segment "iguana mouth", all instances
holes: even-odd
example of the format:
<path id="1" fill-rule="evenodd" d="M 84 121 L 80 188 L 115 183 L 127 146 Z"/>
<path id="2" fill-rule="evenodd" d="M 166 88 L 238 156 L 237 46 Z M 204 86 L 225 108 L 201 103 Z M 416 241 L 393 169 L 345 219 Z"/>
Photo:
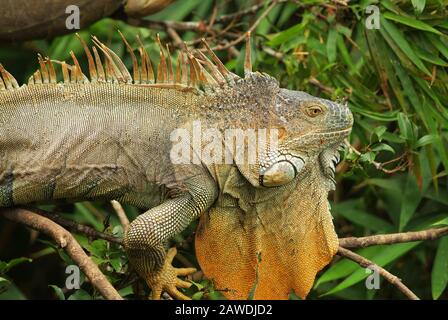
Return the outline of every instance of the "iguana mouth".
<path id="1" fill-rule="evenodd" d="M 306 134 L 300 137 L 302 139 L 308 137 L 317 138 L 328 137 L 331 138 L 327 140 L 332 140 L 335 138 L 340 138 L 338 137 L 344 138 L 348 137 L 352 129 L 352 126 L 339 130 L 327 131 L 313 131 Z M 335 143 L 339 141 L 334 141 Z"/>
<path id="2" fill-rule="evenodd" d="M 352 126 L 351 126 L 341 130 L 328 131 L 324 132 L 316 132 L 316 134 L 321 135 L 332 135 L 343 136 L 345 137 L 349 135 L 352 129 Z"/>

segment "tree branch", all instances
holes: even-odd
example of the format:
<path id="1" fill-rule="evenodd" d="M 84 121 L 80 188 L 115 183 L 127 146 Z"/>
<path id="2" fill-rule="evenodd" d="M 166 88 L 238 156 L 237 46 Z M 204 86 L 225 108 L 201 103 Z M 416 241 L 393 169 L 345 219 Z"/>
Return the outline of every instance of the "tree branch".
<path id="1" fill-rule="evenodd" d="M 367 268 L 368 267 L 378 271 L 381 276 L 382 276 L 410 299 L 413 300 L 420 300 L 409 288 L 402 283 L 400 279 L 383 268 L 377 265 L 371 261 L 349 250 L 342 247 L 339 247 L 338 251 L 338 255 L 345 257 L 357 263 L 363 267 Z"/>
<path id="2" fill-rule="evenodd" d="M 217 51 L 229 49 L 231 47 L 245 40 L 247 32 L 252 33 L 263 19 L 265 18 L 278 3 L 279 2 L 274 0 L 271 3 L 246 32 L 241 35 L 236 39 L 227 43 L 224 45 L 219 45 L 212 48 L 213 51 Z"/>
<path id="3" fill-rule="evenodd" d="M 128 230 L 130 222 L 123 208 L 119 202 L 115 200 L 112 200 L 111 203 L 119 219 L 124 231 L 126 232 Z"/>
<path id="4" fill-rule="evenodd" d="M 254 14 L 266 4 L 262 2 L 237 12 L 221 16 L 216 19 L 217 23 L 221 22 L 225 22 L 240 18 L 250 14 Z M 278 0 L 276 1 L 278 4 L 287 2 L 290 0 Z M 271 3 L 275 1 L 273 0 L 269 2 Z"/>
<path id="5" fill-rule="evenodd" d="M 28 208 L 26 209 L 14 209 L 12 214 L 7 213 L 0 211 L 0 213 L 10 220 L 22 223 L 32 228 L 43 232 L 53 237 L 58 244 L 62 247 L 66 247 L 67 252 L 86 274 L 90 278 L 88 274 L 91 271 L 85 271 L 78 261 L 87 259 L 94 265 L 96 270 L 100 272 L 94 263 L 87 256 L 73 237 L 63 228 L 55 224 L 47 232 L 37 227 L 31 222 L 26 220 L 38 220 L 36 216 L 51 223 L 50 219 L 59 224 L 64 226 L 77 233 L 80 233 L 92 238 L 105 240 L 122 245 L 122 239 L 114 236 L 99 232 L 91 228 L 60 217 L 59 215 L 51 213 L 35 208 Z M 374 268 L 388 281 L 396 287 L 410 299 L 414 300 L 419 299 L 413 292 L 402 283 L 400 279 L 375 263 L 346 248 L 361 248 L 370 246 L 428 240 L 433 240 L 448 235 L 448 227 L 441 228 L 434 228 L 422 231 L 375 235 L 364 237 L 355 237 L 339 238 L 339 244 L 338 255 L 345 257 L 355 262 L 364 267 L 370 267 Z M 71 238 L 83 253 L 76 252 L 83 257 L 76 259 L 70 254 L 66 239 L 64 234 L 69 234 Z M 26 216 L 33 213 L 33 216 L 24 220 L 23 214 Z M 123 217 L 120 220 L 125 228 L 127 221 L 122 221 Z M 119 210 L 113 206 L 119 216 L 120 216 Z M 20 218 L 16 211 L 21 212 L 22 216 Z M 91 279 L 93 285 L 98 288 Z M 56 225 L 56 231 L 53 230 Z M 34 213 L 29 210 L 36 211 Z M 89 265 L 89 269 L 93 266 Z M 105 279 L 104 275 L 100 275 Z M 43 222 L 38 223 L 43 225 Z"/>
<path id="6" fill-rule="evenodd" d="M 340 246 L 346 248 L 360 248 L 375 245 L 389 244 L 409 242 L 427 240 L 433 240 L 448 234 L 448 227 L 444 227 L 442 228 L 436 228 L 420 231 L 389 234 L 383 234 L 364 237 L 354 237 L 340 238 L 339 241 Z"/>
<path id="7" fill-rule="evenodd" d="M 404 158 L 404 154 L 402 155 L 389 161 L 382 163 L 374 161 L 370 162 L 376 169 L 384 172 L 388 174 L 392 174 L 398 171 L 402 171 L 408 166 L 408 162 L 403 163 L 405 164 L 400 164 L 396 167 L 392 169 L 388 169 L 384 168 L 385 165 L 401 160 Z M 362 155 L 362 153 L 352 146 L 348 140 L 349 139 L 345 139 L 344 142 L 351 152 L 355 153 L 358 157 Z"/>
<path id="8" fill-rule="evenodd" d="M 51 213 L 41 209 L 28 207 L 23 207 L 24 210 L 35 213 L 47 218 L 68 229 L 76 233 L 85 235 L 89 238 L 96 239 L 102 239 L 117 244 L 122 245 L 122 239 L 109 234 L 103 233 L 96 230 L 88 226 L 77 223 L 73 221 L 62 218 L 59 214 Z"/>
<path id="9" fill-rule="evenodd" d="M 169 28 L 176 30 L 185 31 L 192 31 L 205 32 L 207 29 L 207 24 L 203 21 L 189 21 L 185 22 L 169 21 L 168 20 L 162 21 L 155 21 L 143 19 L 135 18 L 128 18 L 124 21 L 133 26 L 157 30 L 165 30 Z"/>
<path id="10" fill-rule="evenodd" d="M 33 212 L 19 208 L 14 209 L 1 209 L 0 214 L 9 220 L 23 224 L 35 230 L 42 232 L 52 238 L 60 247 L 64 249 L 71 258 L 80 268 L 90 281 L 90 282 L 101 294 L 105 299 L 116 300 L 122 300 L 122 298 L 96 265 L 86 254 L 79 244 L 67 230 L 49 219 Z"/>

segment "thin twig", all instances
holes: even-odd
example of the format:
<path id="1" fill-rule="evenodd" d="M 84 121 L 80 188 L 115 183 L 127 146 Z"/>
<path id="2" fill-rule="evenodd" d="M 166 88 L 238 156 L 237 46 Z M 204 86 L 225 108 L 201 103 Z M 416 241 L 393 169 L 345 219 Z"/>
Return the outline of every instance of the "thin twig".
<path id="1" fill-rule="evenodd" d="M 254 5 L 246 9 L 230 14 L 220 16 L 215 18 L 213 14 L 209 21 L 200 20 L 202 21 L 168 21 L 170 20 L 156 21 L 147 19 L 137 18 L 131 18 L 127 17 L 124 21 L 131 25 L 150 29 L 159 30 L 163 30 L 170 28 L 180 31 L 194 31 L 205 32 L 209 30 L 215 23 L 219 23 L 232 21 L 248 15 L 257 13 L 259 9 L 263 7 L 265 4 L 263 1 L 262 3 Z M 269 4 L 277 3 L 281 3 L 288 2 L 288 0 L 272 0 Z"/>
<path id="2" fill-rule="evenodd" d="M 124 231 L 126 232 L 128 230 L 130 222 L 123 208 L 119 202 L 115 200 L 112 200 L 111 203 L 119 219 Z"/>
<path id="3" fill-rule="evenodd" d="M 284 58 L 284 54 L 278 51 L 276 51 L 269 47 L 263 46 L 262 45 L 262 50 L 268 54 L 283 62 Z"/>
<path id="4" fill-rule="evenodd" d="M 250 7 L 237 12 L 225 15 L 219 16 L 216 20 L 217 23 L 221 22 L 225 22 L 233 20 L 238 19 L 247 15 L 257 13 L 259 9 L 261 9 L 265 4 L 265 2 L 261 2 L 258 4 L 256 4 Z M 279 0 L 275 1 L 270 1 L 271 3 L 275 2 L 279 4 L 282 3 L 288 2 L 288 0 Z"/>
<path id="5" fill-rule="evenodd" d="M 122 298 L 93 261 L 88 257 L 74 237 L 64 228 L 47 218 L 33 212 L 19 208 L 14 209 L 1 209 L 0 214 L 9 220 L 23 224 L 35 230 L 42 232 L 50 237 L 62 248 L 63 248 L 70 257 L 80 268 L 90 281 L 93 287 L 97 289 L 105 299 L 116 300 L 122 300 Z"/>
<path id="6" fill-rule="evenodd" d="M 91 281 L 94 286 L 108 299 L 114 299 L 114 292 L 110 291 L 110 283 L 105 284 L 103 279 L 107 280 L 94 263 L 90 260 L 76 241 L 69 232 L 59 225 L 62 225 L 75 232 L 80 233 L 92 238 L 102 239 L 122 245 L 122 239 L 106 234 L 97 231 L 91 228 L 60 217 L 59 215 L 51 213 L 35 208 L 30 209 L 18 208 L 16 209 L 6 209 L 0 210 L 0 214 L 10 220 L 22 223 L 33 229 L 40 231 L 52 237 L 61 247 L 65 249 L 72 259 L 76 262 Z M 448 227 L 436 228 L 421 231 L 376 235 L 364 237 L 354 237 L 340 238 L 338 254 L 354 261 L 364 267 L 368 267 L 377 268 L 378 272 L 388 281 L 395 286 L 410 299 L 418 299 L 418 297 L 408 288 L 403 284 L 399 278 L 365 258 L 347 249 L 348 248 L 359 248 L 377 245 L 411 242 L 415 241 L 432 240 L 448 235 Z M 118 208 L 116 203 L 112 203 L 124 227 L 129 224 L 126 215 L 124 220 L 122 215 L 124 211 L 120 204 Z M 100 277 L 97 272 L 101 273 Z M 88 259 L 87 263 L 84 259 Z"/>
<path id="7" fill-rule="evenodd" d="M 398 171 L 401 171 L 405 169 L 407 165 L 407 163 L 398 166 L 392 169 L 388 169 L 384 168 L 385 165 L 399 160 L 403 158 L 405 156 L 403 155 L 399 157 L 384 163 L 373 161 L 370 163 L 378 170 L 380 170 L 388 174 L 390 174 L 394 173 Z M 352 146 L 348 140 L 346 138 L 345 143 L 351 152 L 355 153 L 357 155 L 361 157 L 362 153 Z"/>
<path id="8" fill-rule="evenodd" d="M 24 210 L 30 211 L 45 217 L 66 228 L 76 233 L 85 235 L 89 238 L 96 239 L 102 239 L 117 244 L 122 245 L 122 239 L 109 234 L 103 233 L 96 230 L 88 226 L 77 223 L 71 220 L 64 219 L 60 215 L 36 208 L 24 207 Z"/>
<path id="9" fill-rule="evenodd" d="M 369 260 L 359 255 L 354 252 L 349 250 L 342 247 L 339 247 L 338 251 L 338 255 L 345 257 L 357 263 L 366 269 L 368 267 L 374 270 L 377 270 L 379 274 L 385 278 L 389 282 L 393 285 L 410 299 L 413 300 L 420 300 L 417 295 L 416 295 L 406 286 L 402 282 L 399 278 L 392 274 L 388 271 Z"/>
<path id="10" fill-rule="evenodd" d="M 340 246 L 347 248 L 359 248 L 371 246 L 376 245 L 389 244 L 409 242 L 427 240 L 433 240 L 443 236 L 448 235 L 448 227 L 444 227 L 442 228 L 436 228 L 420 231 L 389 234 L 385 234 L 362 237 L 354 237 L 340 238 L 339 241 Z"/>
<path id="11" fill-rule="evenodd" d="M 247 31 L 241 35 L 236 39 L 229 42 L 224 45 L 219 45 L 212 48 L 213 51 L 216 51 L 225 50 L 240 43 L 241 42 L 246 39 L 246 34 L 248 32 L 252 33 L 263 19 L 268 15 L 273 8 L 277 5 L 278 1 L 272 1 L 272 2 L 269 6 L 258 18 Z"/>
<path id="12" fill-rule="evenodd" d="M 126 22 L 131 25 L 138 27 L 151 29 L 158 30 L 164 30 L 170 28 L 177 30 L 184 31 L 194 31 L 205 32 L 207 28 L 207 24 L 202 21 L 189 21 L 185 22 L 171 21 L 166 20 L 164 21 L 155 21 L 143 19 L 135 18 L 127 18 Z"/>
<path id="13" fill-rule="evenodd" d="M 166 29 L 167 33 L 173 41 L 175 46 L 178 47 L 182 47 L 183 43 L 183 41 L 181 37 L 179 35 L 175 29 L 171 28 L 168 28 Z"/>
<path id="14" fill-rule="evenodd" d="M 317 87 L 323 91 L 329 93 L 329 94 L 333 94 L 335 90 L 333 88 L 326 86 L 319 81 L 319 80 L 312 76 L 309 79 L 309 83 Z"/>

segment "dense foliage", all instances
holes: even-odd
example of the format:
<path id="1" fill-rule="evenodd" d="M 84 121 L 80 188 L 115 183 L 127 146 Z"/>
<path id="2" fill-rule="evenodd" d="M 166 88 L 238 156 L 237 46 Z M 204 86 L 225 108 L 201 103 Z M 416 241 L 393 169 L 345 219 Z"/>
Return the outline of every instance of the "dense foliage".
<path id="1" fill-rule="evenodd" d="M 280 1 L 256 27 L 252 33 L 255 69 L 265 71 L 279 79 L 283 87 L 302 90 L 318 96 L 334 99 L 346 99 L 356 119 L 349 147 L 344 152 L 343 162 L 337 168 L 337 191 L 330 195 L 336 230 L 340 237 L 419 230 L 448 224 L 448 6 L 444 0 L 419 0 L 349 1 Z M 17 225 L 2 221 L 0 227 L 0 268 L 0 299 L 23 298 L 50 298 L 87 299 L 100 297 L 85 281 L 79 290 L 60 289 L 65 285 L 65 266 L 72 263 L 65 253 L 45 240 Z M 421 298 L 432 299 L 447 298 L 448 268 L 448 237 L 439 240 L 370 247 L 357 251 L 396 275 Z M 153 21 L 205 21 L 202 28 L 177 31 L 182 39 L 196 44 L 201 37 L 208 37 L 211 43 L 226 46 L 254 24 L 271 2 L 266 3 L 255 13 L 220 22 L 219 17 L 242 10 L 260 2 L 231 0 L 223 1 L 203 0 L 176 1 L 165 10 L 147 18 Z M 320 273 L 309 298 L 374 299 L 403 298 L 402 294 L 382 279 L 380 290 L 367 290 L 363 280 L 368 276 L 365 269 L 346 259 L 336 259 L 331 265 Z M 51 40 L 38 40 L 21 44 L 0 46 L 0 61 L 23 84 L 37 67 L 36 52 L 57 60 L 70 60 L 69 49 L 82 58 L 82 48 L 72 34 Z M 122 249 L 103 240 L 92 241 L 77 235 L 80 242 L 123 295 L 130 298 L 146 295 L 148 290 L 144 284 L 136 285 L 135 276 L 129 275 L 126 257 Z M 85 40 L 92 34 L 105 41 L 131 68 L 131 61 L 116 31 L 120 29 L 129 40 L 139 33 L 153 60 L 158 61 L 158 50 L 154 40 L 157 31 L 163 40 L 177 46 L 166 32 L 134 27 L 112 19 L 104 19 L 79 33 Z M 44 207 L 61 213 L 67 218 L 120 236 L 122 229 L 109 204 L 98 202 L 54 205 Z M 180 248 L 181 258 L 175 263 L 196 266 L 192 238 L 194 225 L 174 240 Z M 218 52 L 230 69 L 242 75 L 243 44 L 239 42 L 234 47 Z M 195 299 L 220 297 L 208 281 L 198 279 L 187 293 Z M 366 13 L 367 5 L 376 4 L 380 11 L 379 29 L 366 29 L 366 20 L 373 13 Z M 125 207 L 131 220 L 139 213 L 135 208 Z M 205 32 L 211 17 L 216 15 L 215 23 Z"/>

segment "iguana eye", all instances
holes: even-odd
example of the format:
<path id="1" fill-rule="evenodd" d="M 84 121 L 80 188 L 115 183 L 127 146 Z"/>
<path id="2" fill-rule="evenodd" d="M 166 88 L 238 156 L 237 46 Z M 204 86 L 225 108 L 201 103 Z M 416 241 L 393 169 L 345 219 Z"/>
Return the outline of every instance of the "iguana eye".
<path id="1" fill-rule="evenodd" d="M 324 111 L 322 107 L 318 105 L 314 105 L 307 107 L 306 112 L 307 115 L 311 117 L 316 117 L 323 113 Z"/>

